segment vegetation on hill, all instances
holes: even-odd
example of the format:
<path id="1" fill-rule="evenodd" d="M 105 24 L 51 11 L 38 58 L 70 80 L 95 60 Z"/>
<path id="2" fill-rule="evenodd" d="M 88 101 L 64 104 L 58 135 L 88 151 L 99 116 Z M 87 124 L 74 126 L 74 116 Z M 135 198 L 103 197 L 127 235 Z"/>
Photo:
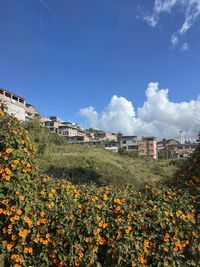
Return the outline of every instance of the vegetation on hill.
<path id="1" fill-rule="evenodd" d="M 25 122 L 24 127 L 29 131 L 30 135 L 30 137 L 34 143 L 37 148 L 37 152 L 38 154 L 42 154 L 46 152 L 49 148 L 55 145 L 56 146 L 66 145 L 67 143 L 66 139 L 64 137 L 60 136 L 57 134 L 52 132 L 48 129 L 46 127 L 42 127 L 40 123 L 40 119 L 38 118 L 33 118 L 35 119 Z"/>
<path id="2" fill-rule="evenodd" d="M 76 183 L 95 183 L 100 185 L 111 184 L 116 186 L 127 185 L 132 185 L 139 186 L 145 182 L 154 182 L 158 181 L 162 178 L 168 179 L 172 176 L 176 169 L 176 166 L 170 161 L 163 160 L 155 161 L 151 159 L 142 159 L 130 153 L 121 155 L 110 152 L 101 147 L 89 147 L 85 145 L 74 145 L 68 143 L 64 137 L 61 137 L 45 128 L 40 126 L 39 122 L 36 118 L 36 120 L 29 122 L 27 126 L 31 137 L 38 149 L 36 164 L 37 164 L 43 174 L 47 174 L 55 178 L 59 177 L 72 180 Z"/>
<path id="3" fill-rule="evenodd" d="M 197 199 L 196 194 L 199 190 L 200 176 L 199 170 L 195 159 L 199 160 L 200 156 L 199 148 L 195 153 L 192 161 L 187 160 L 177 174 L 184 178 L 174 187 L 176 176 L 167 184 L 152 186 L 147 184 L 141 189 L 136 189 L 132 186 L 115 188 L 111 186 L 100 186 L 79 184 L 75 185 L 65 179 L 53 179 L 48 176 L 42 176 L 35 166 L 35 149 L 29 138 L 29 134 L 17 120 L 0 111 L 0 220 L 0 266 L 13 266 L 17 267 L 24 266 L 39 266 L 43 267 L 64 266 L 96 267 L 105 266 L 117 267 L 152 266 L 200 266 L 199 254 L 200 250 L 199 243 L 200 227 L 199 222 L 200 216 L 197 209 Z M 190 181 L 192 176 L 192 187 Z"/>

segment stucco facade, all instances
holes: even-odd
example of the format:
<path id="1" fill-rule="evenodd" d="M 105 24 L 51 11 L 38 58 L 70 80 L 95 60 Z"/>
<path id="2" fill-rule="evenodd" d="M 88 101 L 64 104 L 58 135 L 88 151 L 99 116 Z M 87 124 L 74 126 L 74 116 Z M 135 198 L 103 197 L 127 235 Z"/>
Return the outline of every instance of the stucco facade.
<path id="1" fill-rule="evenodd" d="M 24 98 L 17 95 L 9 91 L 2 88 L 0 88 L 0 103 L 4 104 L 6 107 L 7 105 L 8 113 L 11 114 L 20 120 L 24 121 L 28 119 L 32 118 L 36 115 L 38 115 L 37 111 L 36 113 L 35 107 L 30 104 L 26 103 L 26 101 Z"/>

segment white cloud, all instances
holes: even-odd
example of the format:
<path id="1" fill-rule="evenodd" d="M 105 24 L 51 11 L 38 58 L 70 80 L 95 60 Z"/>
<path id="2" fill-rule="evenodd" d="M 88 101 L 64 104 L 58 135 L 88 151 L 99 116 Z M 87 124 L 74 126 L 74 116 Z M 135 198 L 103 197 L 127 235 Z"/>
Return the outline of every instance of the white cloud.
<path id="1" fill-rule="evenodd" d="M 183 44 L 181 48 L 182 53 L 183 52 L 188 50 L 189 48 L 189 47 L 187 42 Z"/>
<path id="2" fill-rule="evenodd" d="M 170 13 L 172 8 L 174 7 L 177 2 L 177 0 L 155 0 L 152 14 L 148 14 L 143 17 L 143 18 L 151 27 L 155 27 L 158 23 L 159 21 L 160 13 L 167 12 L 165 13 Z"/>
<path id="3" fill-rule="evenodd" d="M 177 45 L 178 41 L 179 41 L 179 37 L 187 33 L 187 32 L 195 23 L 199 18 L 200 20 L 200 0 L 154 0 L 154 4 L 153 11 L 150 13 L 143 15 L 143 20 L 147 22 L 151 27 L 155 27 L 159 24 L 159 20 L 162 13 L 171 13 L 172 9 L 179 8 L 178 11 L 182 13 L 184 18 L 183 17 L 183 22 L 179 29 L 177 29 L 175 33 L 172 35 L 171 40 L 172 45 Z"/>
<path id="4" fill-rule="evenodd" d="M 158 83 L 149 83 L 146 92 L 146 100 L 142 106 L 135 111 L 133 104 L 125 98 L 114 95 L 106 108 L 102 112 L 98 113 L 91 107 L 81 109 L 79 114 L 86 119 L 85 126 L 87 127 L 91 127 L 113 132 L 122 132 L 123 134 L 130 135 L 146 136 L 151 135 L 161 138 L 165 137 L 168 138 L 177 138 L 180 130 L 184 130 L 186 138 L 195 138 L 200 127 L 200 99 L 192 100 L 189 102 L 183 102 L 179 103 L 171 102 L 168 97 L 168 89 L 159 89 Z"/>
<path id="5" fill-rule="evenodd" d="M 172 35 L 171 39 L 171 43 L 174 47 L 175 46 L 178 44 L 179 40 L 179 38 L 177 36 L 173 35 Z"/>

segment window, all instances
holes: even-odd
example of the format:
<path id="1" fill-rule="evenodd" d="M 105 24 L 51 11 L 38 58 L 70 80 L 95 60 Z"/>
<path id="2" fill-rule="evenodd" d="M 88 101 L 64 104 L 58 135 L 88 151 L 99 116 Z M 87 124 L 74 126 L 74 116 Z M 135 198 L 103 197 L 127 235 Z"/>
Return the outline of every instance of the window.
<path id="1" fill-rule="evenodd" d="M 3 94 L 3 90 L 0 89 L 0 94 Z"/>
<path id="2" fill-rule="evenodd" d="M 6 91 L 5 96 L 11 98 L 11 94 L 7 92 Z"/>
<path id="3" fill-rule="evenodd" d="M 126 144 L 126 140 L 124 140 L 123 139 L 122 144 Z"/>
<path id="4" fill-rule="evenodd" d="M 18 97 L 14 96 L 12 96 L 12 100 L 13 99 L 17 101 L 18 101 Z"/>
<path id="5" fill-rule="evenodd" d="M 24 103 L 24 100 L 20 98 L 19 101 L 20 103 Z"/>
<path id="6" fill-rule="evenodd" d="M 45 126 L 49 127 L 53 127 L 54 125 L 54 123 L 50 121 L 50 123 L 48 120 L 46 123 L 45 121 Z"/>
<path id="7" fill-rule="evenodd" d="M 135 148 L 135 151 L 138 147 L 134 145 L 130 146 L 128 146 L 128 150 L 134 150 Z"/>

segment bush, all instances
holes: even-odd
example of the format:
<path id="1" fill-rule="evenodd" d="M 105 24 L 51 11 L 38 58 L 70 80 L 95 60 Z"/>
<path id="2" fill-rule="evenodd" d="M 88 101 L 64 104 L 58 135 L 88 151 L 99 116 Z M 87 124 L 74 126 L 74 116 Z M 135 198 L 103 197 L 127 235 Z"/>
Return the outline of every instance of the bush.
<path id="1" fill-rule="evenodd" d="M 64 137 L 60 136 L 56 133 L 51 132 L 50 130 L 45 127 L 42 127 L 40 124 L 40 120 L 37 118 L 35 118 L 31 120 L 24 123 L 25 128 L 29 131 L 30 137 L 31 139 L 37 147 L 37 153 L 42 154 L 44 154 L 44 152 L 50 149 L 54 146 L 56 145 L 57 146 L 66 145 L 67 143 L 66 139 Z"/>
<path id="2" fill-rule="evenodd" d="M 199 215 L 196 217 L 196 211 L 190 191 L 174 190 L 167 186 L 152 188 L 148 185 L 139 191 L 129 187 L 114 189 L 110 186 L 97 187 L 93 185 L 74 185 L 68 181 L 46 177 L 40 177 L 34 167 L 34 148 L 30 143 L 28 134 L 17 120 L 5 114 L 1 110 L 0 115 L 1 142 L 0 167 L 0 186 L 1 190 L 0 201 L 0 266 L 39 266 L 43 267 L 50 266 L 114 266 L 199 266 Z"/>

